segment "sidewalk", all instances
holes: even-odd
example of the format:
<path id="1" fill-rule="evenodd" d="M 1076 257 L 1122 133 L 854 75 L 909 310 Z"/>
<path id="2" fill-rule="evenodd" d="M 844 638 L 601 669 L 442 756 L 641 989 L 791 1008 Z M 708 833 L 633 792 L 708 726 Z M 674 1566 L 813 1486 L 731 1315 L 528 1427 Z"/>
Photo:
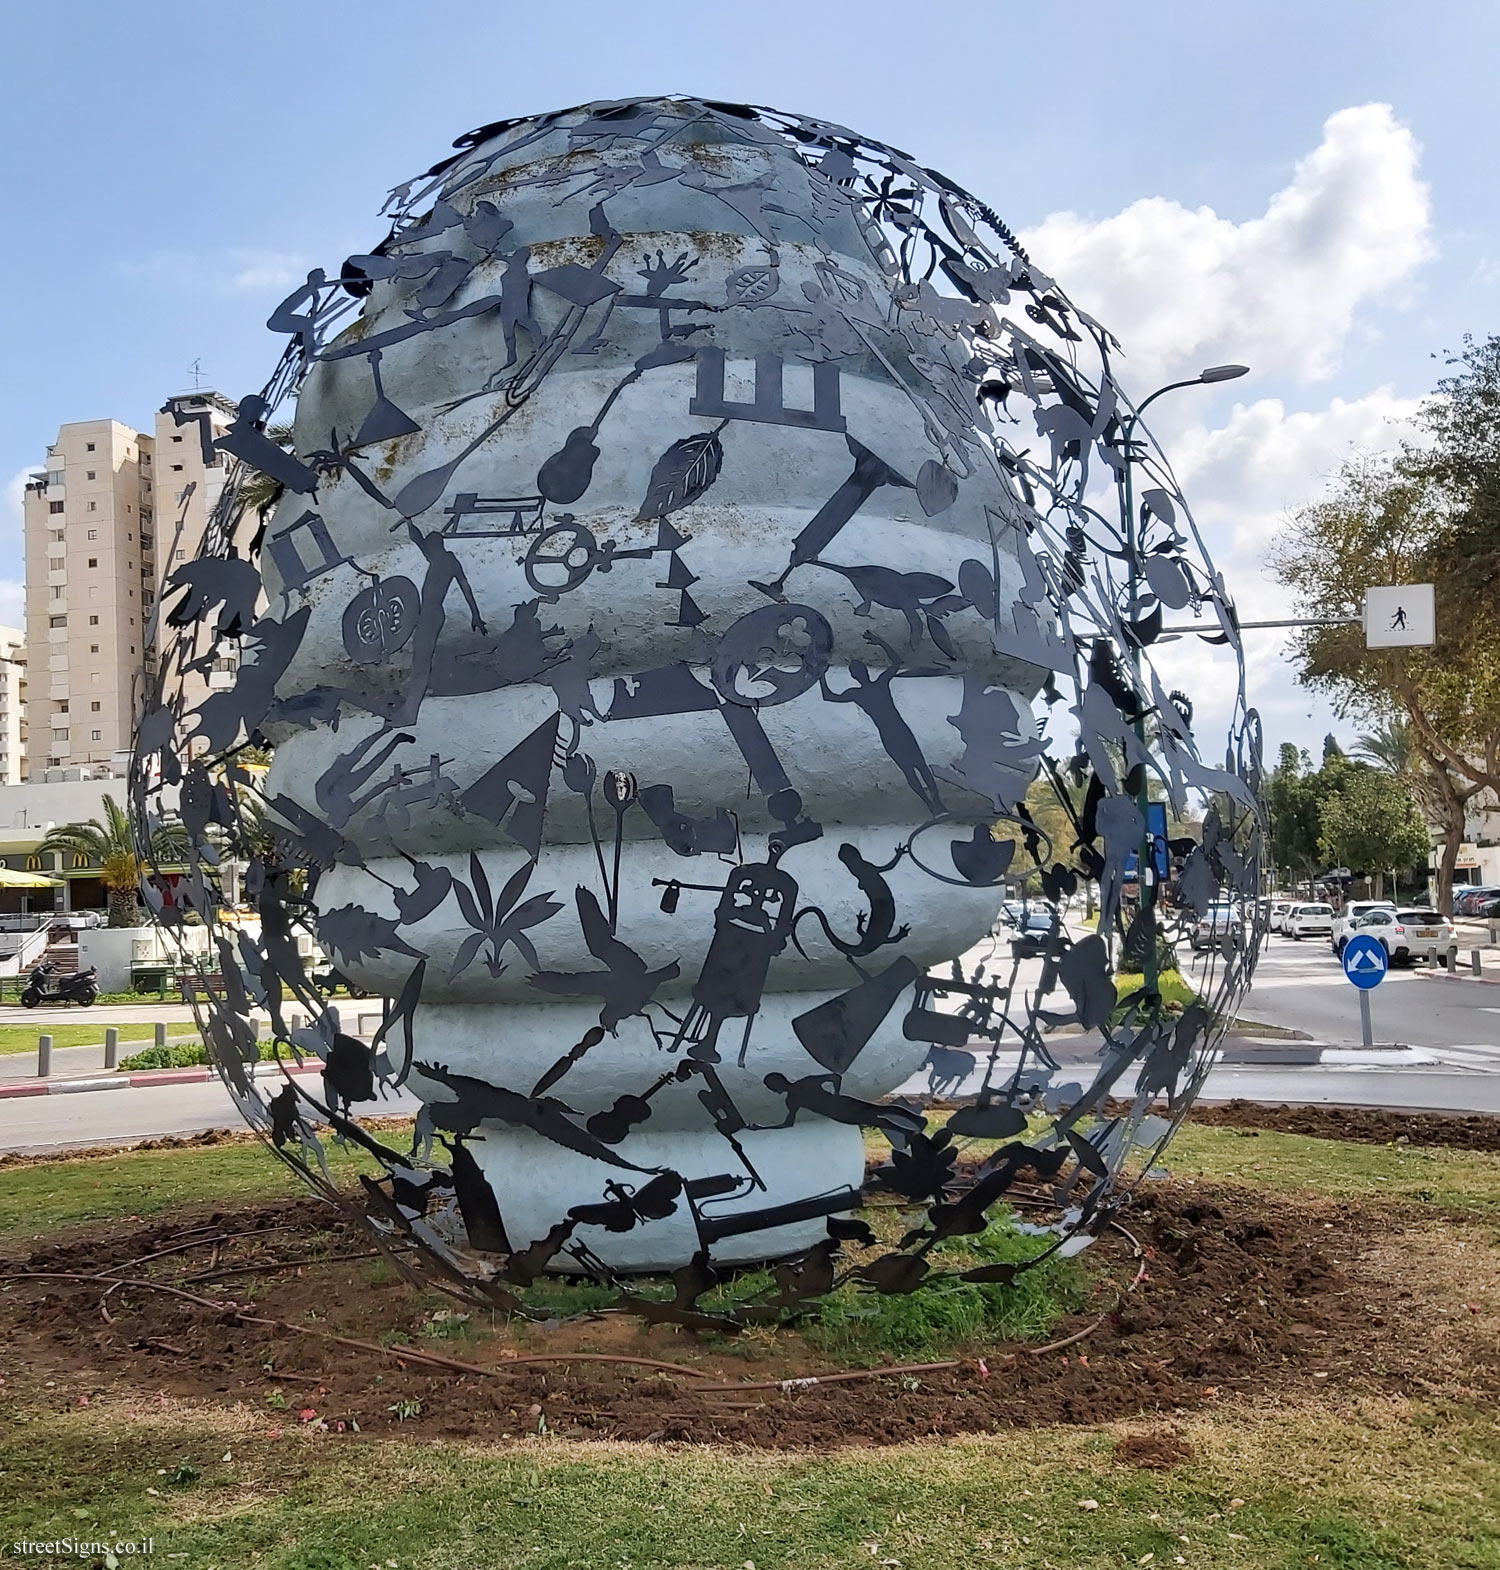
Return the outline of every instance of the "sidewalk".
<path id="1" fill-rule="evenodd" d="M 38 1078 L 0 1083 L 0 1100 L 47 1095 L 140 1088 L 162 1085 L 177 1085 L 217 1080 L 219 1076 L 211 1066 L 156 1070 L 129 1073 L 119 1072 L 82 1076 Z M 285 1071 L 297 1074 L 321 1073 L 324 1064 L 315 1057 L 307 1057 L 302 1064 L 288 1063 Z M 253 1066 L 251 1073 L 256 1077 L 279 1075 L 284 1071 L 280 1063 L 263 1061 Z"/>
<path id="2" fill-rule="evenodd" d="M 97 1044 L 53 1048 L 51 1058 L 52 1072 L 50 1077 L 57 1080 L 106 1073 L 101 1029 L 101 1041 Z M 37 1053 L 32 1051 L 0 1054 L 0 1087 L 19 1082 L 37 1080 Z M 120 1061 L 152 1047 L 154 1041 L 148 1040 L 120 1041 L 117 1056 Z M 196 1032 L 175 1032 L 169 1029 L 168 1043 L 200 1040 Z"/>

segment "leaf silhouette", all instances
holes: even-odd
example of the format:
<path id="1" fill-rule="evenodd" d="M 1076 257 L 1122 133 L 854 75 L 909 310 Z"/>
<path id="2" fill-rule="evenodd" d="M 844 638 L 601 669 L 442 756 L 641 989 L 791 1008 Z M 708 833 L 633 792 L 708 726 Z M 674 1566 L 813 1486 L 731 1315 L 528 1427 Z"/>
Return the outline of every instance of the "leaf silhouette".
<path id="1" fill-rule="evenodd" d="M 675 442 L 654 465 L 646 495 L 636 521 L 662 518 L 688 505 L 700 497 L 717 479 L 722 464 L 723 450 L 716 431 L 689 436 Z"/>
<path id="2" fill-rule="evenodd" d="M 488 930 L 490 924 L 486 919 L 469 887 L 459 880 L 454 880 L 454 891 L 465 919 L 471 927 L 481 931 Z"/>
<path id="3" fill-rule="evenodd" d="M 473 890 L 479 901 L 481 911 L 483 912 L 485 925 L 493 925 L 494 909 L 490 887 L 479 857 L 476 852 L 471 852 L 470 867 Z"/>
<path id="4" fill-rule="evenodd" d="M 463 943 L 458 950 L 447 978 L 449 985 L 471 964 L 488 935 L 485 931 L 478 931 L 471 934 Z"/>

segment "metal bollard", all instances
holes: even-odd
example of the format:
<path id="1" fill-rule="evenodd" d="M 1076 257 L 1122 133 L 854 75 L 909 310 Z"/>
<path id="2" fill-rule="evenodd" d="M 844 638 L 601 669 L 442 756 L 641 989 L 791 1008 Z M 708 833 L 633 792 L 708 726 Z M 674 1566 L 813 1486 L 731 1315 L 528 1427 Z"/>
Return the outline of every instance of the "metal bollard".
<path id="1" fill-rule="evenodd" d="M 51 1073 L 51 1057 L 53 1042 L 52 1034 L 40 1034 L 38 1040 L 38 1077 L 49 1077 Z"/>
<path id="2" fill-rule="evenodd" d="M 118 1066 L 118 1047 L 119 1033 L 117 1027 L 107 1027 L 105 1031 L 105 1061 L 104 1065 L 107 1070 L 115 1070 Z"/>
<path id="3" fill-rule="evenodd" d="M 1482 976 L 1483 965 L 1482 962 L 1482 951 L 1476 947 L 1471 953 L 1471 967 L 1472 971 L 1475 976 Z"/>
<path id="4" fill-rule="evenodd" d="M 167 1042 L 167 1025 L 163 1022 L 158 1022 L 154 1028 L 154 1044 L 158 1047 L 165 1047 Z"/>

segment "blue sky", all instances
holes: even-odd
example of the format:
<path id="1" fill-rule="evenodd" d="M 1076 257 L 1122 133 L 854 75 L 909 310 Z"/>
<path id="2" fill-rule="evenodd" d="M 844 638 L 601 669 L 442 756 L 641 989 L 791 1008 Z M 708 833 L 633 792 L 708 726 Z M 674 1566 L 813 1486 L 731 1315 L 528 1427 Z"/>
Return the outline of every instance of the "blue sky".
<path id="1" fill-rule="evenodd" d="M 19 475 L 39 464 L 60 421 L 108 416 L 143 424 L 200 357 L 210 384 L 235 397 L 260 385 L 278 349 L 263 320 L 292 282 L 384 233 L 375 215 L 387 187 L 439 159 L 455 134 L 492 119 L 597 98 L 666 90 L 763 102 L 821 115 L 900 146 L 978 192 L 1025 236 L 1040 265 L 1124 339 L 1133 392 L 1220 358 L 1251 363 L 1252 376 L 1215 392 L 1177 394 L 1154 420 L 1246 614 L 1272 614 L 1279 600 L 1258 572 L 1262 550 L 1284 508 L 1309 499 L 1352 444 L 1389 444 L 1439 371 L 1432 354 L 1500 325 L 1500 252 L 1492 75 L 1500 50 L 1500 6 L 1485 1 L 1397 5 L 1386 0 L 1034 5 L 757 0 L 750 5 L 645 7 L 572 0 L 527 6 L 379 0 L 334 7 L 261 0 L 251 8 L 56 1 L 10 9 L 0 129 L 15 222 L 1 260 L 6 374 L 0 381 L 0 618 L 19 615 Z M 1318 741 L 1328 712 L 1292 686 L 1273 634 L 1250 644 L 1252 696 L 1266 712 L 1268 740 Z"/>

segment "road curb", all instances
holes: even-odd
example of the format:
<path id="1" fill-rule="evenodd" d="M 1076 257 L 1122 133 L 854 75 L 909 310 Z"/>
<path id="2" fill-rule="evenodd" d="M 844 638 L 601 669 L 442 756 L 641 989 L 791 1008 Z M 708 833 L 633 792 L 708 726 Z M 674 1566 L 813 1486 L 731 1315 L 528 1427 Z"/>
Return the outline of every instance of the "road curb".
<path id="1" fill-rule="evenodd" d="M 1455 981 L 1494 985 L 1500 985 L 1500 978 L 1481 976 L 1475 976 L 1471 974 L 1454 974 L 1443 971 L 1424 971 L 1419 973 L 1420 979 L 1451 982 Z"/>
<path id="2" fill-rule="evenodd" d="M 0 1085 L 0 1099 L 53 1094 L 70 1094 L 205 1082 L 219 1077 L 212 1068 L 197 1068 L 138 1072 L 102 1077 L 36 1080 Z M 323 1065 L 319 1059 L 302 1065 L 256 1064 L 251 1071 L 257 1077 L 284 1072 L 296 1074 L 322 1073 Z"/>

